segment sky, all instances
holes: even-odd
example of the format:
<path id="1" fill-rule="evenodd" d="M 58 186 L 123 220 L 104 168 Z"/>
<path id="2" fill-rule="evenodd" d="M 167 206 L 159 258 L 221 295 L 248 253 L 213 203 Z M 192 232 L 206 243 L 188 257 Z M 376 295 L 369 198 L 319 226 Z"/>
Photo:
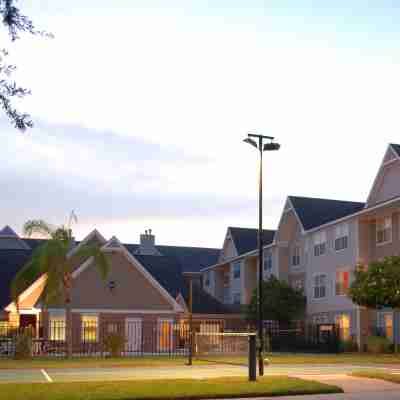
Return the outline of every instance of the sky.
<path id="1" fill-rule="evenodd" d="M 360 201 L 366 200 L 388 143 L 399 142 L 398 98 L 400 91 L 400 7 L 396 1 L 266 1 L 115 0 L 21 1 L 17 3 L 37 26 L 54 34 L 54 40 L 25 36 L 10 45 L 3 31 L 0 36 L 18 67 L 15 77 L 18 83 L 32 89 L 32 94 L 17 105 L 32 116 L 36 127 L 23 133 L 14 129 L 0 112 L 0 225 L 10 225 L 20 234 L 25 220 L 41 218 L 55 225 L 66 224 L 72 209 L 79 218 L 72 227 L 79 240 L 96 227 L 107 239 L 114 235 L 124 242 L 137 244 L 140 234 L 151 227 L 159 244 L 221 247 L 227 226 L 257 227 L 257 152 L 241 140 L 250 132 L 273 136 L 281 145 L 281 151 L 266 153 L 264 159 L 264 228 L 276 228 L 287 196 L 292 195 Z"/>

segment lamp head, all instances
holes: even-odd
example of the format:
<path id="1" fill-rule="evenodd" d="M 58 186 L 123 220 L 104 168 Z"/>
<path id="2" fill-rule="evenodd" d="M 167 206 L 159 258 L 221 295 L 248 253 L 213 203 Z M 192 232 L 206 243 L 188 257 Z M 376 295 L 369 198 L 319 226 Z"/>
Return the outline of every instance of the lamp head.
<path id="1" fill-rule="evenodd" d="M 280 149 L 280 145 L 279 143 L 272 142 L 264 144 L 263 149 L 263 151 L 276 151 Z"/>
<path id="2" fill-rule="evenodd" d="M 257 144 L 255 140 L 254 142 L 254 140 L 250 138 L 247 138 L 242 141 L 246 143 L 247 143 L 253 146 L 258 149 L 258 145 Z"/>

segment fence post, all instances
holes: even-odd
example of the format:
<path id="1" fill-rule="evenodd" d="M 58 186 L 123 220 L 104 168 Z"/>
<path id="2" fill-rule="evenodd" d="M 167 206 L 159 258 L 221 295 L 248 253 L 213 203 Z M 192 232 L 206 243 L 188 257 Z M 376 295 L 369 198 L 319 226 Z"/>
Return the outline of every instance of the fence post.
<path id="1" fill-rule="evenodd" d="M 249 335 L 249 373 L 249 381 L 256 381 L 256 359 L 257 361 L 256 352 L 256 335 Z"/>

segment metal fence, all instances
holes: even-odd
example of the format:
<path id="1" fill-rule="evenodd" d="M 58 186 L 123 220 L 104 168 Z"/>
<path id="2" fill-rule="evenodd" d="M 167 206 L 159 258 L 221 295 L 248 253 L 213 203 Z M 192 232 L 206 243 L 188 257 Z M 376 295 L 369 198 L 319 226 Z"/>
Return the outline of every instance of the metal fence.
<path id="1" fill-rule="evenodd" d="M 135 356 L 156 355 L 179 356 L 188 354 L 190 334 L 189 324 L 187 320 L 177 322 L 170 320 L 146 321 L 136 318 L 129 318 L 122 320 L 108 320 L 104 321 L 88 320 L 83 320 L 78 324 L 72 324 L 71 335 L 73 356 L 112 356 L 111 343 L 119 342 L 118 356 Z M 42 326 L 35 329 L 21 329 L 3 328 L 0 333 L 0 356 L 9 357 L 14 356 L 18 337 L 29 334 L 30 338 L 32 356 L 45 356 L 64 357 L 67 352 L 67 327 L 64 320 L 51 320 L 46 327 Z M 225 322 L 218 320 L 206 320 L 204 321 L 194 321 L 193 326 L 194 332 L 224 332 Z"/>

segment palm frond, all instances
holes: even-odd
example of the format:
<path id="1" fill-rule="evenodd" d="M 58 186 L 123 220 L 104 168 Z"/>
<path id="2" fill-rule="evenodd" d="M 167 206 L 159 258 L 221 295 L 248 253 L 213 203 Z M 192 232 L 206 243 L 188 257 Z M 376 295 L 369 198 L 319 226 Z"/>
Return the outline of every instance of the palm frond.
<path id="1" fill-rule="evenodd" d="M 54 228 L 49 224 L 43 220 L 37 219 L 39 220 L 28 220 L 24 225 L 23 230 L 24 234 L 28 236 L 29 237 L 33 235 L 31 234 L 37 233 L 46 237 L 52 237 L 54 234 Z"/>
<path id="2" fill-rule="evenodd" d="M 85 259 L 92 257 L 94 258 L 95 265 L 102 279 L 105 280 L 108 275 L 110 270 L 110 266 L 109 261 L 106 255 L 98 246 L 94 245 L 85 245 L 78 250 L 74 255 L 74 259 L 78 258 Z"/>

